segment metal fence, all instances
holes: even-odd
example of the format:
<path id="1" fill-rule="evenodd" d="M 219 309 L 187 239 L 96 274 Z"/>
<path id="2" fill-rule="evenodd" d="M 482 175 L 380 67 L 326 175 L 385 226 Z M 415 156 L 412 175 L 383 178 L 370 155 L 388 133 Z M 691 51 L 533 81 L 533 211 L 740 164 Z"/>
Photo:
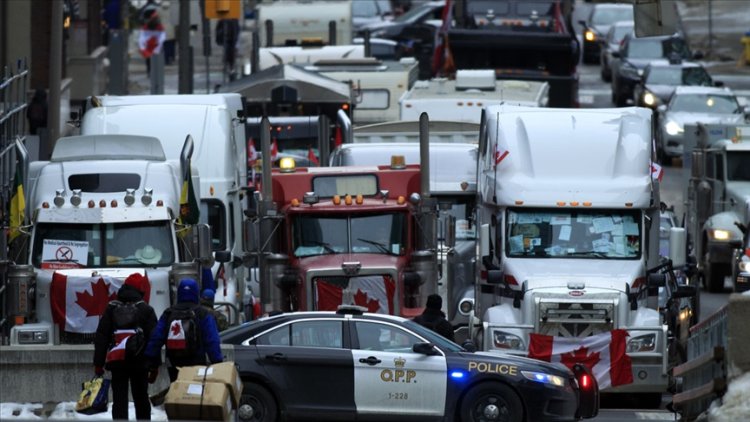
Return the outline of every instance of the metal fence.
<path id="1" fill-rule="evenodd" d="M 2 225 L 2 236 L 0 236 L 0 344 L 6 344 L 8 332 L 10 325 L 7 299 L 8 283 L 7 273 L 10 261 L 8 255 L 8 231 L 10 220 L 10 203 L 12 195 L 16 162 L 16 150 L 15 143 L 18 138 L 23 142 L 25 138 L 26 126 L 27 91 L 29 71 L 28 66 L 25 60 L 18 60 L 15 66 L 5 66 L 0 83 L 0 221 Z"/>

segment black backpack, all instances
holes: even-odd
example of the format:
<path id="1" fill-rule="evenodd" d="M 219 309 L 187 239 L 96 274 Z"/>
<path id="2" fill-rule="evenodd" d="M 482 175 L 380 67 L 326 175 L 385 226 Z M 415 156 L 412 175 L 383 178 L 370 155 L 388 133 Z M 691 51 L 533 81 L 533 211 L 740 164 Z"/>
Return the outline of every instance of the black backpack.
<path id="1" fill-rule="evenodd" d="M 174 308 L 170 310 L 167 327 L 168 331 L 166 345 L 167 356 L 171 358 L 186 359 L 196 356 L 201 343 L 201 339 L 198 319 L 199 308 L 196 304 L 196 307 L 185 309 Z"/>
<path id="2" fill-rule="evenodd" d="M 117 346 L 114 338 L 117 330 L 135 330 L 135 334 L 131 335 L 128 339 L 125 346 L 125 359 L 116 361 L 108 361 L 107 365 L 109 369 L 113 369 L 113 367 L 137 360 L 137 356 L 141 354 L 146 344 L 145 334 L 139 324 L 139 305 L 144 301 L 132 302 L 122 302 L 118 300 L 114 300 L 109 303 L 112 308 L 113 336 L 113 348 Z"/>

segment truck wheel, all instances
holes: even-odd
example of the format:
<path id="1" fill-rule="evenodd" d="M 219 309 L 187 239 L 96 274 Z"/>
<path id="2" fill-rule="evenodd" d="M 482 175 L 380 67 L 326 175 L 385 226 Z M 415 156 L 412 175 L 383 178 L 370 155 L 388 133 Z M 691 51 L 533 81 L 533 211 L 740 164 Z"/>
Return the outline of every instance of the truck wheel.
<path id="1" fill-rule="evenodd" d="M 266 388 L 254 383 L 245 383 L 237 413 L 237 421 L 242 422 L 276 422 L 278 410 L 276 402 L 271 394 Z"/>
<path id="2" fill-rule="evenodd" d="M 492 382 L 490 383 L 483 383 L 471 389 L 462 400 L 460 407 L 460 420 L 468 422 L 487 422 L 491 421 L 514 422 L 521 422 L 523 419 L 523 407 L 520 399 L 516 393 L 509 387 L 500 383 Z"/>
<path id="3" fill-rule="evenodd" d="M 718 293 L 723 291 L 724 287 L 724 279 L 728 272 L 726 269 L 726 265 L 708 263 L 705 268 L 705 275 L 706 286 L 709 292 L 714 293 Z"/>

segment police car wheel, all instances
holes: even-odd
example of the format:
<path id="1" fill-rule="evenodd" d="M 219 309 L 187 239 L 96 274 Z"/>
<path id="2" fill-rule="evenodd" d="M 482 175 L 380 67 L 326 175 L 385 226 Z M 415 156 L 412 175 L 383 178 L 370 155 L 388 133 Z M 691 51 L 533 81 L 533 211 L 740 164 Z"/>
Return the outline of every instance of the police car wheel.
<path id="1" fill-rule="evenodd" d="M 516 393 L 509 387 L 503 384 L 493 382 L 491 383 L 483 383 L 471 389 L 462 400 L 460 408 L 460 420 L 469 422 L 492 422 L 496 421 L 507 422 L 521 422 L 523 419 L 523 407 L 520 399 Z"/>
<path id="2" fill-rule="evenodd" d="M 237 420 L 241 422 L 273 422 L 277 420 L 277 407 L 275 399 L 267 389 L 254 383 L 245 383 L 237 412 Z"/>

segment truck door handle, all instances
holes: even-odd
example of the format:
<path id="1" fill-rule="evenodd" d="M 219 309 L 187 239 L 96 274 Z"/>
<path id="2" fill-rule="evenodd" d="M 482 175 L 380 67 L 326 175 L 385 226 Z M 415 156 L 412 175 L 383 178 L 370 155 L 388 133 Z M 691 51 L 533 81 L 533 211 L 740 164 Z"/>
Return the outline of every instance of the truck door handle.
<path id="1" fill-rule="evenodd" d="M 359 361 L 361 363 L 365 363 L 372 366 L 378 364 L 382 362 L 381 360 L 376 358 L 376 357 L 371 356 L 367 358 L 360 358 Z"/>
<path id="2" fill-rule="evenodd" d="M 265 356 L 265 357 L 267 360 L 278 361 L 284 361 L 287 359 L 285 355 L 282 353 L 273 353 L 275 354 L 270 354 Z"/>

